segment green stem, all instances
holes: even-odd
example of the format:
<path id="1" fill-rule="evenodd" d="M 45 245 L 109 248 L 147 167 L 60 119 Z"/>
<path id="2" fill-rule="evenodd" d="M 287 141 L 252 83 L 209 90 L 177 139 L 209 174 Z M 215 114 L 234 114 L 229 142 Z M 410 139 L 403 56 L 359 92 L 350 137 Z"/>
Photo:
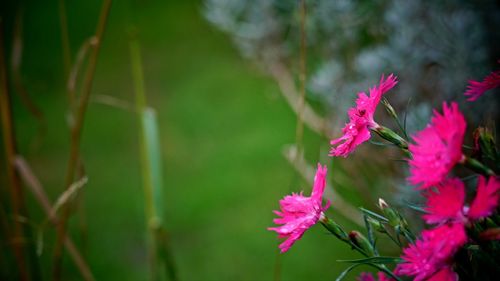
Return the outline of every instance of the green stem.
<path id="1" fill-rule="evenodd" d="M 354 249 L 363 255 L 367 257 L 371 257 L 375 256 L 373 249 L 368 253 L 360 247 L 351 241 L 348 234 L 344 231 L 340 225 L 325 216 L 320 221 L 325 228 L 340 240 L 350 245 Z M 384 272 L 396 280 L 400 281 L 400 279 L 396 276 L 383 264 L 377 264 L 370 264 L 373 266 Z"/>
<path id="2" fill-rule="evenodd" d="M 326 216 L 320 221 L 322 224 L 326 229 L 340 240 L 351 246 L 352 248 L 356 250 L 363 255 L 367 257 L 369 257 L 369 255 L 360 247 L 351 241 L 348 234 L 342 229 L 342 227 L 332 220 L 328 218 Z"/>
<path id="3" fill-rule="evenodd" d="M 133 79 L 135 89 L 136 109 L 139 121 L 139 138 L 140 148 L 141 170 L 143 177 L 143 185 L 145 205 L 145 212 L 150 240 L 149 248 L 149 253 L 151 257 L 151 269 L 154 280 L 165 280 L 165 272 L 171 280 L 177 280 L 177 274 L 167 235 L 163 221 L 163 198 L 162 191 L 163 187 L 161 169 L 160 148 L 156 117 L 153 110 L 147 106 L 140 48 L 138 41 L 132 40 L 130 43 L 130 51 Z"/>
<path id="4" fill-rule="evenodd" d="M 477 173 L 487 176 L 496 176 L 495 172 L 484 164 L 479 161 L 475 159 L 464 155 L 462 160 L 459 162 L 462 164 L 466 167 Z"/>

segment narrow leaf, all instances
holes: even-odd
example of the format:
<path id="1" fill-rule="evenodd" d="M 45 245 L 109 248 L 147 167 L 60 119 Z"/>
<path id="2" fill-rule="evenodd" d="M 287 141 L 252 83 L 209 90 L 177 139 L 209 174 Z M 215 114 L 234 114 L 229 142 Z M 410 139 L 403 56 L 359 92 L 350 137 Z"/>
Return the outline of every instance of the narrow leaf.
<path id="1" fill-rule="evenodd" d="M 360 210 L 365 214 L 371 217 L 380 221 L 387 222 L 388 222 L 388 219 L 383 216 L 366 209 L 361 207 Z"/>
<path id="2" fill-rule="evenodd" d="M 402 261 L 403 260 L 399 257 L 377 256 L 379 257 L 372 257 L 360 259 L 348 260 L 337 260 L 338 262 L 351 263 L 359 264 L 378 263 L 384 264 L 391 263 L 398 263 Z"/>

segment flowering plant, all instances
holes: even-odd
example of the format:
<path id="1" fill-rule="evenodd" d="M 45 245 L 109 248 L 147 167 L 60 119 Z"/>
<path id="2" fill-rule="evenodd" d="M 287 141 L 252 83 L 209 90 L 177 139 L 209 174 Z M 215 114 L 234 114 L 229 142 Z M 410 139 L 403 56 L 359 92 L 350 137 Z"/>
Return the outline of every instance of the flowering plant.
<path id="1" fill-rule="evenodd" d="M 305 197 L 302 193 L 289 195 L 280 201 L 281 211 L 274 211 L 280 217 L 273 221 L 281 226 L 268 228 L 278 233 L 280 238 L 287 238 L 279 247 L 282 253 L 287 252 L 293 244 L 299 240 L 307 229 L 319 222 L 333 235 L 360 253 L 365 258 L 349 261 L 354 264 L 350 266 L 336 279 L 341 281 L 353 269 L 361 265 L 367 265 L 377 269 L 376 277 L 370 273 L 362 273 L 357 279 L 362 281 L 389 280 L 436 280 L 445 281 L 468 280 L 494 280 L 496 273 L 500 272 L 500 218 L 498 211 L 500 192 L 500 154 L 496 148 L 494 138 L 487 128 L 477 128 L 473 134 L 473 148 L 465 147 L 464 142 L 466 135 L 467 123 L 456 102 L 443 103 L 442 110 L 435 110 L 429 124 L 409 138 L 404 126 L 399 126 L 399 133 L 376 123 L 373 115 L 383 96 L 398 83 L 397 77 L 392 74 L 386 78 L 382 77 L 379 84 L 371 88 L 368 95 L 360 92 L 355 106 L 348 110 L 349 121 L 342 130 L 343 135 L 331 141 L 332 148 L 329 155 L 347 157 L 360 145 L 370 139 L 372 131 L 400 149 L 406 158 L 410 175 L 407 179 L 421 194 L 425 202 L 424 206 L 408 205 L 414 210 L 419 212 L 427 227 L 418 234 L 414 233 L 408 222 L 402 214 L 383 200 L 379 199 L 379 213 L 362 208 L 367 236 L 358 231 L 346 232 L 343 227 L 324 214 L 331 202 L 322 205 L 322 198 L 326 183 L 326 166 L 318 165 L 311 197 Z M 473 102 L 489 90 L 500 86 L 500 72 L 492 72 L 482 82 L 470 81 L 465 96 Z M 377 235 L 387 235 L 402 251 L 400 257 L 384 256 L 380 254 L 376 244 Z M 458 166 L 463 166 L 472 173 L 465 178 L 457 178 L 455 171 Z M 400 124 L 397 113 L 385 98 L 383 104 L 391 116 Z M 470 148 L 473 153 L 465 153 Z"/>

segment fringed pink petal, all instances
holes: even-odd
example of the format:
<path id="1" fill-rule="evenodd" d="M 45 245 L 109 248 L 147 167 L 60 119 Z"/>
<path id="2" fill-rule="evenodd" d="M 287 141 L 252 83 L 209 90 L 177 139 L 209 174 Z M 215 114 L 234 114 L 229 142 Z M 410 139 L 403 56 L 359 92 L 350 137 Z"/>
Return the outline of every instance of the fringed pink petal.
<path id="1" fill-rule="evenodd" d="M 467 216 L 471 219 L 475 219 L 475 220 L 489 216 L 495 210 L 499 203 L 500 179 L 497 177 L 493 176 L 488 179 L 488 182 L 483 176 L 479 176 L 478 185 L 475 197 L 468 211 Z"/>

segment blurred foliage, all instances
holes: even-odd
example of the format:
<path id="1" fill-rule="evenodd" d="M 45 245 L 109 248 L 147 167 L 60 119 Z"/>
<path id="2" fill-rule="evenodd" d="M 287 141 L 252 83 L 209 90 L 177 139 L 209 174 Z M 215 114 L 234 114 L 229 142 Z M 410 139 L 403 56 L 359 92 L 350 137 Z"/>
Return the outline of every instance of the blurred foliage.
<path id="1" fill-rule="evenodd" d="M 308 51 L 308 84 L 309 98 L 321 100 L 330 114 L 336 115 L 351 105 L 356 93 L 373 85 L 382 74 L 396 73 L 401 81 L 396 93 L 389 98 L 402 110 L 411 96 L 413 104 L 409 125 L 412 130 L 423 125 L 417 118 L 426 120 L 430 112 L 429 105 L 434 105 L 442 100 L 460 99 L 468 80 L 491 71 L 500 57 L 500 33 L 496 27 L 500 25 L 500 8 L 496 1 L 447 0 L 443 1 L 399 1 L 395 0 L 355 1 L 308 0 L 306 28 Z M 297 0 L 279 1 L 205 0 L 205 16 L 213 24 L 228 34 L 245 57 L 266 68 L 275 61 L 282 61 L 294 74 L 298 71 L 300 24 Z M 496 108 L 495 104 L 483 102 L 481 110 L 487 109 L 490 114 Z"/>
<path id="2" fill-rule="evenodd" d="M 364 91 L 376 83 L 382 74 L 395 73 L 400 81 L 396 88 L 386 96 L 401 117 L 410 135 L 424 126 L 432 113 L 432 109 L 440 106 L 443 101 L 457 100 L 461 105 L 461 109 L 474 125 L 485 120 L 492 122 L 498 120 L 500 96 L 496 95 L 470 106 L 465 101 L 463 94 L 469 79 L 478 79 L 498 67 L 497 61 L 500 57 L 500 31 L 495 27 L 500 25 L 500 7 L 497 1 L 490 0 L 480 1 L 458 0 L 434 1 L 399 1 L 395 0 L 351 1 L 307 0 L 307 15 L 305 25 L 307 41 L 307 98 L 310 104 L 325 115 L 335 135 L 339 135 L 347 117 L 345 112 L 354 102 L 357 93 Z M 299 48 L 300 36 L 299 1 L 291 0 L 284 1 L 206 0 L 204 12 L 206 19 L 230 37 L 243 56 L 274 78 L 275 65 L 281 65 L 298 80 L 300 52 Z M 388 191 L 397 203 L 417 199 L 415 192 L 406 186 L 399 161 L 385 161 L 401 157 L 385 149 L 377 149 L 377 153 L 385 153 L 385 157 L 377 157 L 377 163 L 366 164 L 363 150 L 349 163 L 334 161 L 335 165 L 346 166 L 344 171 L 336 171 L 336 175 L 344 173 L 348 177 L 353 170 L 368 176 L 352 180 L 344 185 L 348 188 L 357 187 L 358 192 L 371 195 L 364 202 L 370 204 L 378 196 L 388 196 Z M 380 124 L 396 128 L 395 124 L 387 114 L 377 114 L 377 120 Z M 497 131 L 500 125 L 496 122 Z"/>

